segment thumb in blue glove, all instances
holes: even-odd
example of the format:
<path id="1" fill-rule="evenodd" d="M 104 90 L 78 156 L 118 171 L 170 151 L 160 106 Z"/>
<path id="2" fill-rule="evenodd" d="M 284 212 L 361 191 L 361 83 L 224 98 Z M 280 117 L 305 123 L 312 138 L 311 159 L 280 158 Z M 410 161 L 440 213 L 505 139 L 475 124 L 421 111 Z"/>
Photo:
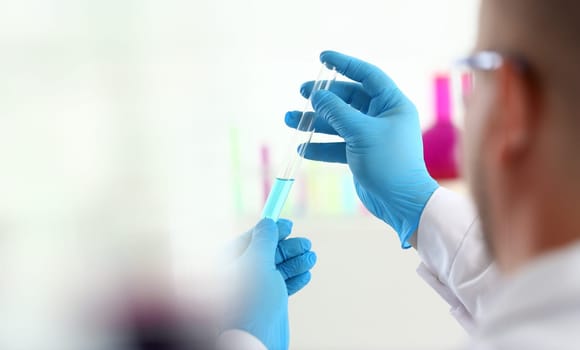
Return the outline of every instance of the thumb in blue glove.
<path id="1" fill-rule="evenodd" d="M 276 249 L 275 260 L 276 267 L 284 277 L 289 297 L 301 290 L 310 282 L 311 276 L 310 270 L 313 268 L 316 262 L 316 257 L 315 253 L 310 251 L 311 247 L 311 242 L 307 238 L 299 237 L 287 238 L 291 233 L 293 225 L 292 221 L 285 219 L 279 219 L 276 223 L 278 231 L 278 245 Z M 254 231 L 253 229 L 236 238 L 228 244 L 222 257 L 223 264 L 228 264 L 236 260 L 247 250 L 252 238 Z"/>
<path id="2" fill-rule="evenodd" d="M 321 61 L 353 80 L 353 82 L 335 82 L 328 91 L 317 91 L 312 97 L 313 108 L 317 114 L 315 129 L 318 133 L 337 135 L 343 138 L 345 142 L 310 144 L 305 154 L 305 158 L 317 161 L 347 163 L 354 176 L 354 183 L 358 196 L 370 212 L 390 225 L 398 234 L 404 248 L 410 247 L 409 240 L 417 229 L 420 217 L 429 198 L 439 186 L 427 171 L 423 157 L 423 149 L 418 115 L 415 107 L 404 95 L 390 78 L 375 66 L 357 59 L 336 52 L 326 51 L 321 54 Z M 296 128 L 300 117 L 300 112 L 288 112 L 286 116 L 286 125 Z M 302 86 L 301 92 L 305 97 L 309 97 L 314 83 L 309 81 Z"/>

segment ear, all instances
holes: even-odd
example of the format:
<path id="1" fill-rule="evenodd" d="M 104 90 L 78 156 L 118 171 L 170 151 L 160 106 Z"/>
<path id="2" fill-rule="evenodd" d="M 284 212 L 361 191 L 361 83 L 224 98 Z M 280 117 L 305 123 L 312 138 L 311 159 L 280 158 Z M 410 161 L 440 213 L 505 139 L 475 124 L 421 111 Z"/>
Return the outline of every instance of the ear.
<path id="1" fill-rule="evenodd" d="M 534 120 L 536 119 L 537 110 L 534 99 L 532 87 L 523 70 L 514 63 L 510 61 L 506 61 L 498 70 L 499 98 L 501 105 L 500 136 L 501 157 L 503 161 L 510 162 L 514 162 L 526 152 L 530 147 L 533 135 Z"/>

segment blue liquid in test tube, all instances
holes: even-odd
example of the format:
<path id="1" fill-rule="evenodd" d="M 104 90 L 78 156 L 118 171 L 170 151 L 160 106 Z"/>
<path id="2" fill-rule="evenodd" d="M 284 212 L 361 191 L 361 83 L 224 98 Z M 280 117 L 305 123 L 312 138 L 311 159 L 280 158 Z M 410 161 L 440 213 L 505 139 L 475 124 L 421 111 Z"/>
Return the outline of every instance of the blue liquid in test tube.
<path id="1" fill-rule="evenodd" d="M 287 198 L 294 182 L 294 179 L 286 179 L 276 178 L 269 193 L 268 197 L 263 210 L 262 215 L 263 218 L 269 218 L 275 221 L 277 221 Z"/>
<path id="2" fill-rule="evenodd" d="M 296 135 L 290 147 L 290 155 L 289 159 L 280 175 L 276 178 L 267 198 L 262 214 L 262 218 L 268 218 L 277 221 L 287 199 L 295 179 L 296 172 L 315 131 L 315 115 L 310 98 L 309 98 L 301 116 L 300 121 L 296 129 Z M 336 69 L 330 68 L 323 64 L 321 71 L 313 86 L 310 97 L 315 91 L 322 90 L 328 90 L 331 84 L 335 81 L 337 74 Z"/>

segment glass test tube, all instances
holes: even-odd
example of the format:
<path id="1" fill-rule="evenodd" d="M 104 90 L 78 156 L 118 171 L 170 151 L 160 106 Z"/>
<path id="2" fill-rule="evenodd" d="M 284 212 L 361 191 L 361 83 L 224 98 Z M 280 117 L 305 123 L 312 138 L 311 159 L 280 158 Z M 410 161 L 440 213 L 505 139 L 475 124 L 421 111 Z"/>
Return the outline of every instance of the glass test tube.
<path id="1" fill-rule="evenodd" d="M 302 112 L 299 123 L 296 129 L 294 137 L 290 146 L 290 154 L 286 163 L 272 185 L 262 213 L 262 218 L 268 218 L 277 221 L 295 180 L 295 175 L 298 168 L 315 131 L 314 124 L 316 116 L 309 97 Z M 337 73 L 335 68 L 330 68 L 323 64 L 319 75 L 313 86 L 311 97 L 315 91 L 322 90 L 328 90 L 336 78 Z"/>

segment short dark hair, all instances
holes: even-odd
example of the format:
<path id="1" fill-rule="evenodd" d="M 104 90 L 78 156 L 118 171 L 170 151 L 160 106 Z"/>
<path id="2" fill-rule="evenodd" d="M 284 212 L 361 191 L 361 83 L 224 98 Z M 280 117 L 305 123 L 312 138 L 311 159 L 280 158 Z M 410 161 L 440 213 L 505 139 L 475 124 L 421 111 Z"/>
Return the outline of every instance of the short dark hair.
<path id="1" fill-rule="evenodd" d="M 532 66 L 536 65 L 540 78 L 547 84 L 556 89 L 558 94 L 573 106 L 578 106 L 580 99 L 577 94 L 580 89 L 580 1 L 576 0 L 492 0 L 497 9 L 496 13 L 501 14 L 509 21 L 514 21 L 513 29 L 519 32 L 515 34 L 523 54 L 527 55 Z"/>

